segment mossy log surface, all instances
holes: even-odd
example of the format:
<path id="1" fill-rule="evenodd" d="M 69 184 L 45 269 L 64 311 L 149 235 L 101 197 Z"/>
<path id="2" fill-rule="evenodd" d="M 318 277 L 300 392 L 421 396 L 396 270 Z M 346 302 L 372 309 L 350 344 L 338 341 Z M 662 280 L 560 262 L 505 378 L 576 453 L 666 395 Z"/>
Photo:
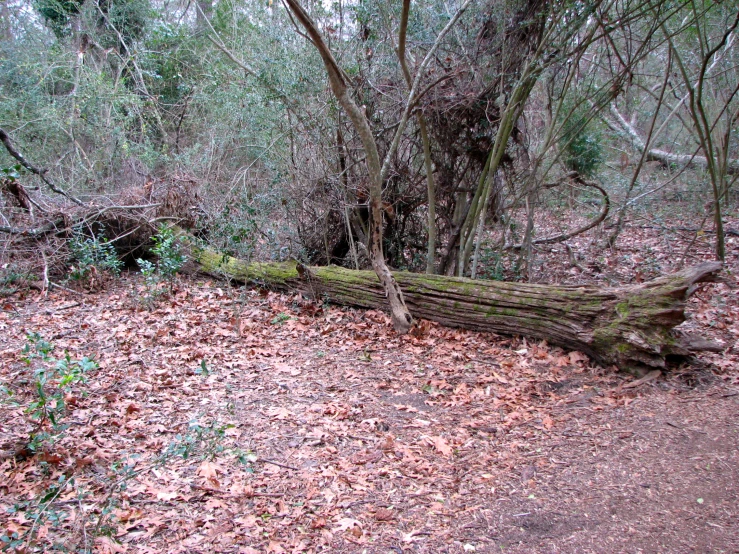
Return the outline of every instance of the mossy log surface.
<path id="1" fill-rule="evenodd" d="M 601 363 L 632 371 L 647 368 L 664 368 L 668 356 L 684 356 L 695 350 L 715 350 L 716 346 L 706 341 L 678 334 L 672 329 L 685 320 L 685 306 L 697 283 L 711 281 L 722 268 L 721 262 L 708 262 L 642 284 L 613 288 L 601 288 L 593 286 L 563 286 L 477 280 L 402 272 L 394 273 L 413 316 L 435 321 L 447 326 L 543 339 L 552 344 L 584 352 Z M 293 261 L 281 263 L 248 263 L 205 249 L 193 249 L 192 258 L 199 265 L 198 271 L 217 276 L 227 276 L 240 282 L 258 284 L 280 290 L 296 290 L 313 298 L 351 306 L 386 309 L 387 302 L 375 272 L 350 270 L 338 267 L 305 267 Z"/>

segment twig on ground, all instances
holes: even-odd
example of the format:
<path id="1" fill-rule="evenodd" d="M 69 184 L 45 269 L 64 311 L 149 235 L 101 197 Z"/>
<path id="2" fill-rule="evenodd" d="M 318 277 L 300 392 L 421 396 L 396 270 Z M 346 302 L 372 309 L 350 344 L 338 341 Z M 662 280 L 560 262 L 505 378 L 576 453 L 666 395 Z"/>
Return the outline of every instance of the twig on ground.
<path id="1" fill-rule="evenodd" d="M 233 497 L 257 497 L 276 498 L 280 498 L 284 496 L 284 494 L 278 493 L 270 493 L 248 492 L 237 494 L 229 491 L 193 484 L 188 485 L 193 489 L 200 490 L 206 492 L 225 495 Z"/>
<path id="2" fill-rule="evenodd" d="M 83 293 L 63 286 L 54 282 L 49 281 L 49 285 L 66 291 L 69 292 L 80 295 L 83 295 Z M 70 306 L 62 308 L 59 308 L 59 310 L 64 309 L 68 309 L 80 305 L 78 304 L 73 305 L 75 306 Z"/>
<path id="3" fill-rule="evenodd" d="M 267 459 L 261 458 L 263 459 L 258 459 L 255 461 L 259 462 L 271 464 L 280 467 L 296 471 L 300 471 L 300 469 L 296 467 L 284 464 Z"/>
<path id="4" fill-rule="evenodd" d="M 648 373 L 644 376 L 634 381 L 622 385 L 622 388 L 626 389 L 635 388 L 645 383 L 656 379 L 662 375 L 662 372 L 659 370 L 653 370 Z"/>

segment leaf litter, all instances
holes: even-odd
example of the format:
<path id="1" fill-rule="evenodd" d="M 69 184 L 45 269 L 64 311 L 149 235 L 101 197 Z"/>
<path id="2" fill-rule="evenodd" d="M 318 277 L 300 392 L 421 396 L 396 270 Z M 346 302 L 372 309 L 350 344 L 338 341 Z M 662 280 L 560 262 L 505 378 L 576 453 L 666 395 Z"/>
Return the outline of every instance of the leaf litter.
<path id="1" fill-rule="evenodd" d="M 10 551 L 179 552 L 528 552 L 579 551 L 586 552 L 730 550 L 739 548 L 736 529 L 739 465 L 736 288 L 720 290 L 721 304 L 706 292 L 691 302 L 692 324 L 711 330 L 720 319 L 724 340 L 734 341 L 722 355 L 707 355 L 660 378 L 629 387 L 634 379 L 595 365 L 581 353 L 564 351 L 542 342 L 445 328 L 424 321 L 407 337 L 393 333 L 386 313 L 317 305 L 296 296 L 233 289 L 204 279 L 182 280 L 172 298 L 147 311 L 137 301 L 141 281 L 128 275 L 103 293 L 5 299 L 0 317 L 2 381 L 15 400 L 0 405 L 0 526 Z M 99 365 L 67 400 L 66 429 L 34 455 L 17 455 L 33 428 L 22 406 L 33 396 L 21 351 L 34 331 L 54 345 L 53 356 L 94 356 Z"/>

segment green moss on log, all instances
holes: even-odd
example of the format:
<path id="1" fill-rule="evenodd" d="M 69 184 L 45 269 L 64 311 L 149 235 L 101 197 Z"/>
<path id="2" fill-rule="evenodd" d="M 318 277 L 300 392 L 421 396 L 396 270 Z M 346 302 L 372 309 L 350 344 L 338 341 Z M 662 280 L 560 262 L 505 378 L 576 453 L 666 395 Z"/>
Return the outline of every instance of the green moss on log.
<path id="1" fill-rule="evenodd" d="M 223 275 L 247 283 L 267 283 L 284 287 L 288 286 L 289 282 L 299 279 L 297 264 L 294 260 L 277 263 L 247 263 L 241 260 L 206 249 L 201 248 L 193 251 L 196 260 L 202 267 L 205 272 L 217 275 Z"/>

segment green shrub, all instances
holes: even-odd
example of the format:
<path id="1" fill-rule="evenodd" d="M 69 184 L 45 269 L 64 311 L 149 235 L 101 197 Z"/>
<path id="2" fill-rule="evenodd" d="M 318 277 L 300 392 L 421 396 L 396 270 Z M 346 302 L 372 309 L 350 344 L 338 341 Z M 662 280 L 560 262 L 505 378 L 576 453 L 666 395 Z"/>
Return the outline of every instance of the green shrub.
<path id="1" fill-rule="evenodd" d="M 102 232 L 92 236 L 86 236 L 77 230 L 68 242 L 73 264 L 70 268 L 70 278 L 76 281 L 88 281 L 95 273 L 106 272 L 119 277 L 123 262 L 119 259 L 115 249 Z"/>
<path id="2" fill-rule="evenodd" d="M 478 274 L 480 278 L 490 280 L 501 281 L 505 280 L 502 255 L 497 251 L 485 245 L 480 251 L 480 254 Z"/>
<path id="3" fill-rule="evenodd" d="M 22 269 L 17 264 L 9 263 L 0 267 L 0 297 L 10 296 L 19 290 L 26 282 L 30 281 L 33 277 L 30 271 Z"/>
<path id="4" fill-rule="evenodd" d="M 578 133 L 568 145 L 565 149 L 565 165 L 570 169 L 576 171 L 584 177 L 589 177 L 593 175 L 603 160 L 603 154 L 601 141 L 598 135 L 590 131 L 585 130 Z"/>
<path id="5" fill-rule="evenodd" d="M 6 180 L 12 182 L 17 180 L 21 175 L 23 168 L 21 164 L 16 164 L 12 166 L 0 168 L 0 180 Z"/>
<path id="6" fill-rule="evenodd" d="M 85 382 L 85 374 L 97 368 L 98 364 L 92 358 L 72 359 L 69 353 L 65 351 L 64 356 L 58 360 L 52 357 L 54 346 L 36 333 L 27 334 L 27 342 L 22 351 L 22 361 L 34 371 L 32 380 L 33 398 L 25 407 L 25 412 L 35 425 L 29 436 L 28 448 L 34 452 L 53 441 L 65 428 L 62 424 L 62 420 L 66 413 L 65 395 L 71 394 L 75 385 Z M 13 391 L 6 389 L 5 393 L 8 400 L 14 399 Z"/>
<path id="7" fill-rule="evenodd" d="M 150 252 L 156 256 L 156 262 L 139 258 L 136 261 L 140 268 L 147 288 L 147 294 L 144 298 L 144 302 L 148 304 L 152 302 L 167 290 L 171 292 L 175 277 L 186 261 L 186 257 L 181 253 L 181 249 L 171 228 L 161 225 L 157 234 L 152 237 L 154 245 Z M 162 289 L 161 283 L 167 283 L 167 289 Z"/>
<path id="8" fill-rule="evenodd" d="M 562 133 L 559 143 L 563 151 L 563 161 L 567 169 L 577 172 L 584 177 L 592 177 L 604 159 L 602 137 L 597 128 L 592 121 L 588 121 L 588 110 L 581 105 L 573 110 L 565 110 L 566 118 L 561 124 L 562 128 Z"/>
<path id="9" fill-rule="evenodd" d="M 157 272 L 165 279 L 171 281 L 181 269 L 187 259 L 181 252 L 180 246 L 177 242 L 172 229 L 166 226 L 160 226 L 158 234 L 152 237 L 155 245 L 152 249 L 152 253 L 156 255 L 158 259 L 156 266 Z"/>

